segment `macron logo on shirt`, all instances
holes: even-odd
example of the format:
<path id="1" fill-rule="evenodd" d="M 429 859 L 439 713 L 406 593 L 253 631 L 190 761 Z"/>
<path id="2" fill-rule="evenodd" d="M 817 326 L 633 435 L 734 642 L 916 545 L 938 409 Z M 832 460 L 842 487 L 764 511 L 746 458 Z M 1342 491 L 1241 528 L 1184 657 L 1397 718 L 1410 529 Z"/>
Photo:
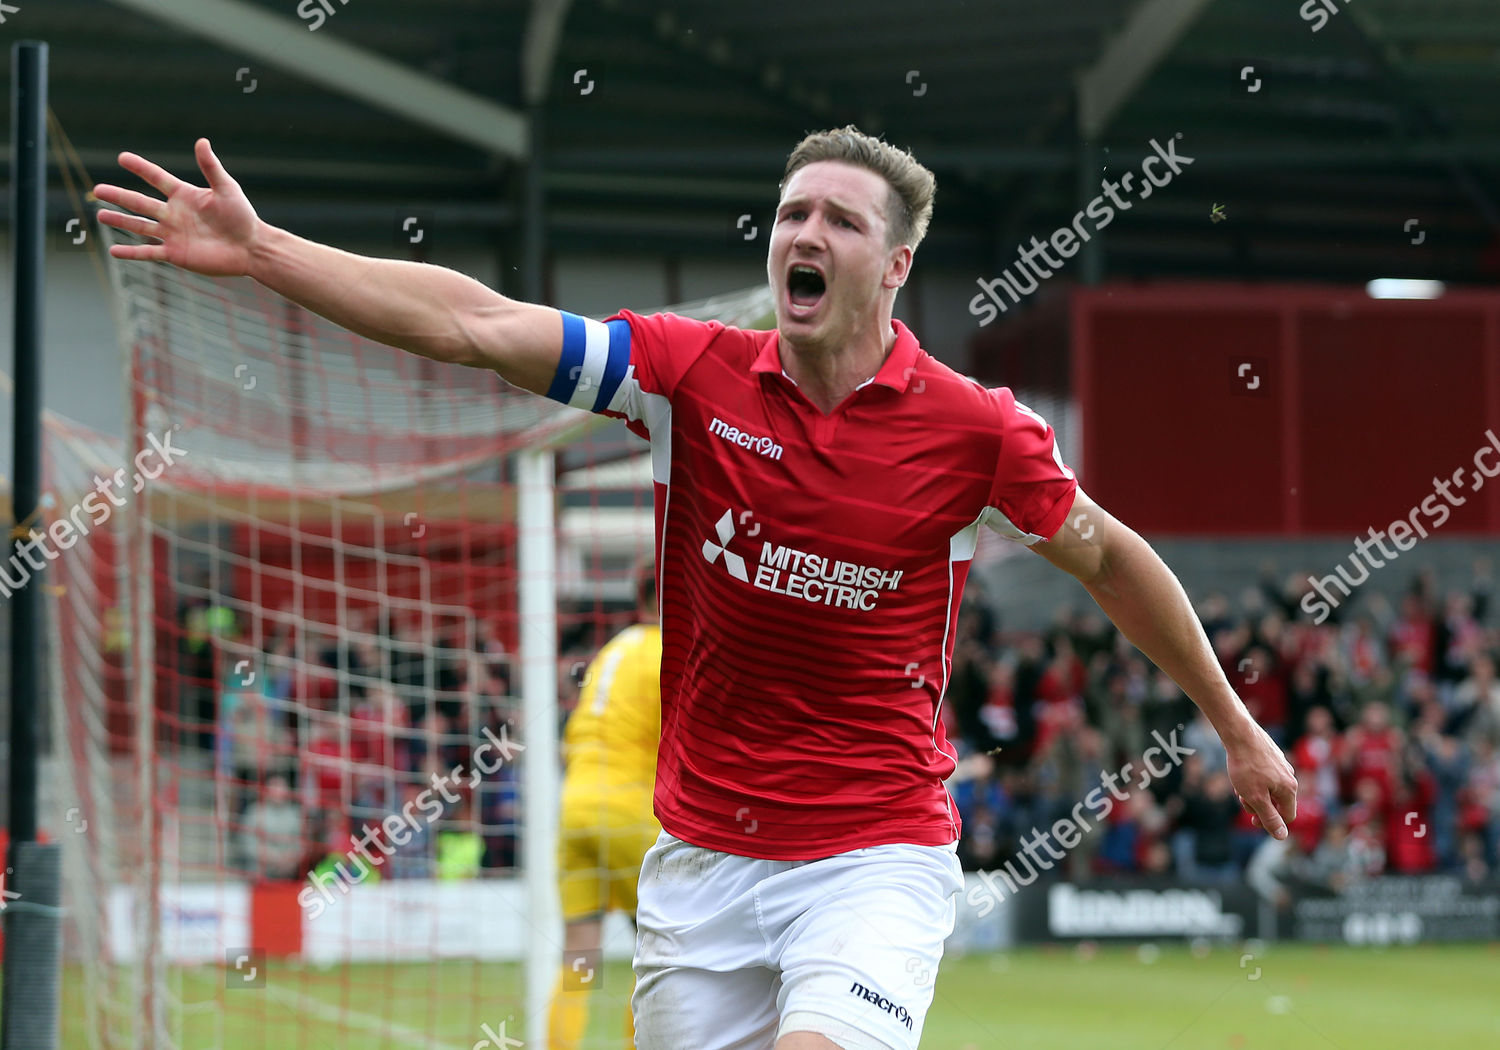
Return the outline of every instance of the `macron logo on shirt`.
<path id="1" fill-rule="evenodd" d="M 709 432 L 737 446 L 748 449 L 774 460 L 781 460 L 784 448 L 769 437 L 751 435 L 725 423 L 715 416 L 709 425 Z"/>

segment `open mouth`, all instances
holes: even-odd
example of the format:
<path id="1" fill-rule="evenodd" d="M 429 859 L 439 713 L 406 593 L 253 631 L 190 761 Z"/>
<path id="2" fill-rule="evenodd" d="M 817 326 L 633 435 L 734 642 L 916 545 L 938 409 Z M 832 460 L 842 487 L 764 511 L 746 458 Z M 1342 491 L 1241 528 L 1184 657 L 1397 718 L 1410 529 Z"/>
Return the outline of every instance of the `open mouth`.
<path id="1" fill-rule="evenodd" d="M 826 281 L 822 273 L 812 266 L 805 264 L 796 264 L 791 267 L 787 280 L 787 293 L 790 304 L 800 310 L 809 310 L 817 306 L 826 292 Z"/>

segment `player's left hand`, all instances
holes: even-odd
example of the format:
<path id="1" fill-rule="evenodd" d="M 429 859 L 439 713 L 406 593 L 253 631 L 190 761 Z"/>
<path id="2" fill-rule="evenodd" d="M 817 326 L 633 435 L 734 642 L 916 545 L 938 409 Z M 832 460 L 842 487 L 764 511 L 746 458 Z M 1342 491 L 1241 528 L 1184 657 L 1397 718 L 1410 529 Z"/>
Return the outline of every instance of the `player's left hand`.
<path id="1" fill-rule="evenodd" d="M 1259 725 L 1247 719 L 1249 725 L 1244 737 L 1237 739 L 1225 739 L 1229 778 L 1242 806 L 1251 813 L 1253 826 L 1264 828 L 1276 839 L 1285 839 L 1288 834 L 1288 824 L 1296 818 L 1297 782 L 1293 768 L 1280 748 Z"/>

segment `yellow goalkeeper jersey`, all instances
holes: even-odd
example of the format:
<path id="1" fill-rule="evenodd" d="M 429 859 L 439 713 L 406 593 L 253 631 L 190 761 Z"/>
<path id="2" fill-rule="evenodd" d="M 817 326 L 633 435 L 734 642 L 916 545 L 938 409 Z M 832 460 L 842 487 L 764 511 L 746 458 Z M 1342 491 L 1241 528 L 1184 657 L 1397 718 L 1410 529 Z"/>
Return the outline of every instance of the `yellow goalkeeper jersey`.
<path id="1" fill-rule="evenodd" d="M 579 699 L 564 732 L 563 749 L 568 782 L 604 788 L 637 788 L 649 793 L 654 784 L 660 732 L 660 675 L 662 645 L 659 625 L 637 624 L 623 630 L 600 650 L 585 675 Z"/>

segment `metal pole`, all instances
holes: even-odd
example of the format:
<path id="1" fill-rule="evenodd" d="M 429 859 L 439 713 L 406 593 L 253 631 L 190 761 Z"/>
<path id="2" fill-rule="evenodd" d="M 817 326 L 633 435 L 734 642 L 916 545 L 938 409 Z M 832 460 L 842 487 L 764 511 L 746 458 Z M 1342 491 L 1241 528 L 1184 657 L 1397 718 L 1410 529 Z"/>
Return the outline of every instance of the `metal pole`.
<path id="1" fill-rule="evenodd" d="M 57 847 L 37 845 L 37 779 L 43 610 L 41 584 L 35 575 L 55 553 L 35 542 L 31 521 L 39 506 L 41 471 L 41 374 L 46 170 L 47 44 L 24 40 L 12 46 L 12 185 L 14 304 L 14 455 L 12 503 L 16 524 L 3 551 L 12 559 L 7 580 L 19 574 L 20 584 L 10 595 L 9 841 L 4 886 L 3 1022 L 0 1026 L 0 1047 L 4 1050 L 56 1050 L 59 1018 L 60 948 L 59 871 Z"/>
<path id="2" fill-rule="evenodd" d="M 548 1046 L 548 1003 L 562 954 L 560 905 L 557 896 L 557 829 L 560 782 L 557 746 L 558 696 L 556 615 L 555 460 L 550 449 L 526 449 L 517 456 L 518 522 L 518 575 L 523 733 L 522 782 L 525 811 L 521 845 L 530 931 L 525 949 L 526 1043 L 532 1046 Z"/>
<path id="3" fill-rule="evenodd" d="M 1084 210 L 1101 191 L 1100 164 L 1101 153 L 1096 143 L 1081 139 L 1077 148 L 1077 190 L 1079 211 Z M 1079 283 L 1085 286 L 1095 286 L 1101 283 L 1104 275 L 1105 253 L 1102 233 L 1095 229 L 1091 238 L 1084 243 L 1080 256 Z"/>

